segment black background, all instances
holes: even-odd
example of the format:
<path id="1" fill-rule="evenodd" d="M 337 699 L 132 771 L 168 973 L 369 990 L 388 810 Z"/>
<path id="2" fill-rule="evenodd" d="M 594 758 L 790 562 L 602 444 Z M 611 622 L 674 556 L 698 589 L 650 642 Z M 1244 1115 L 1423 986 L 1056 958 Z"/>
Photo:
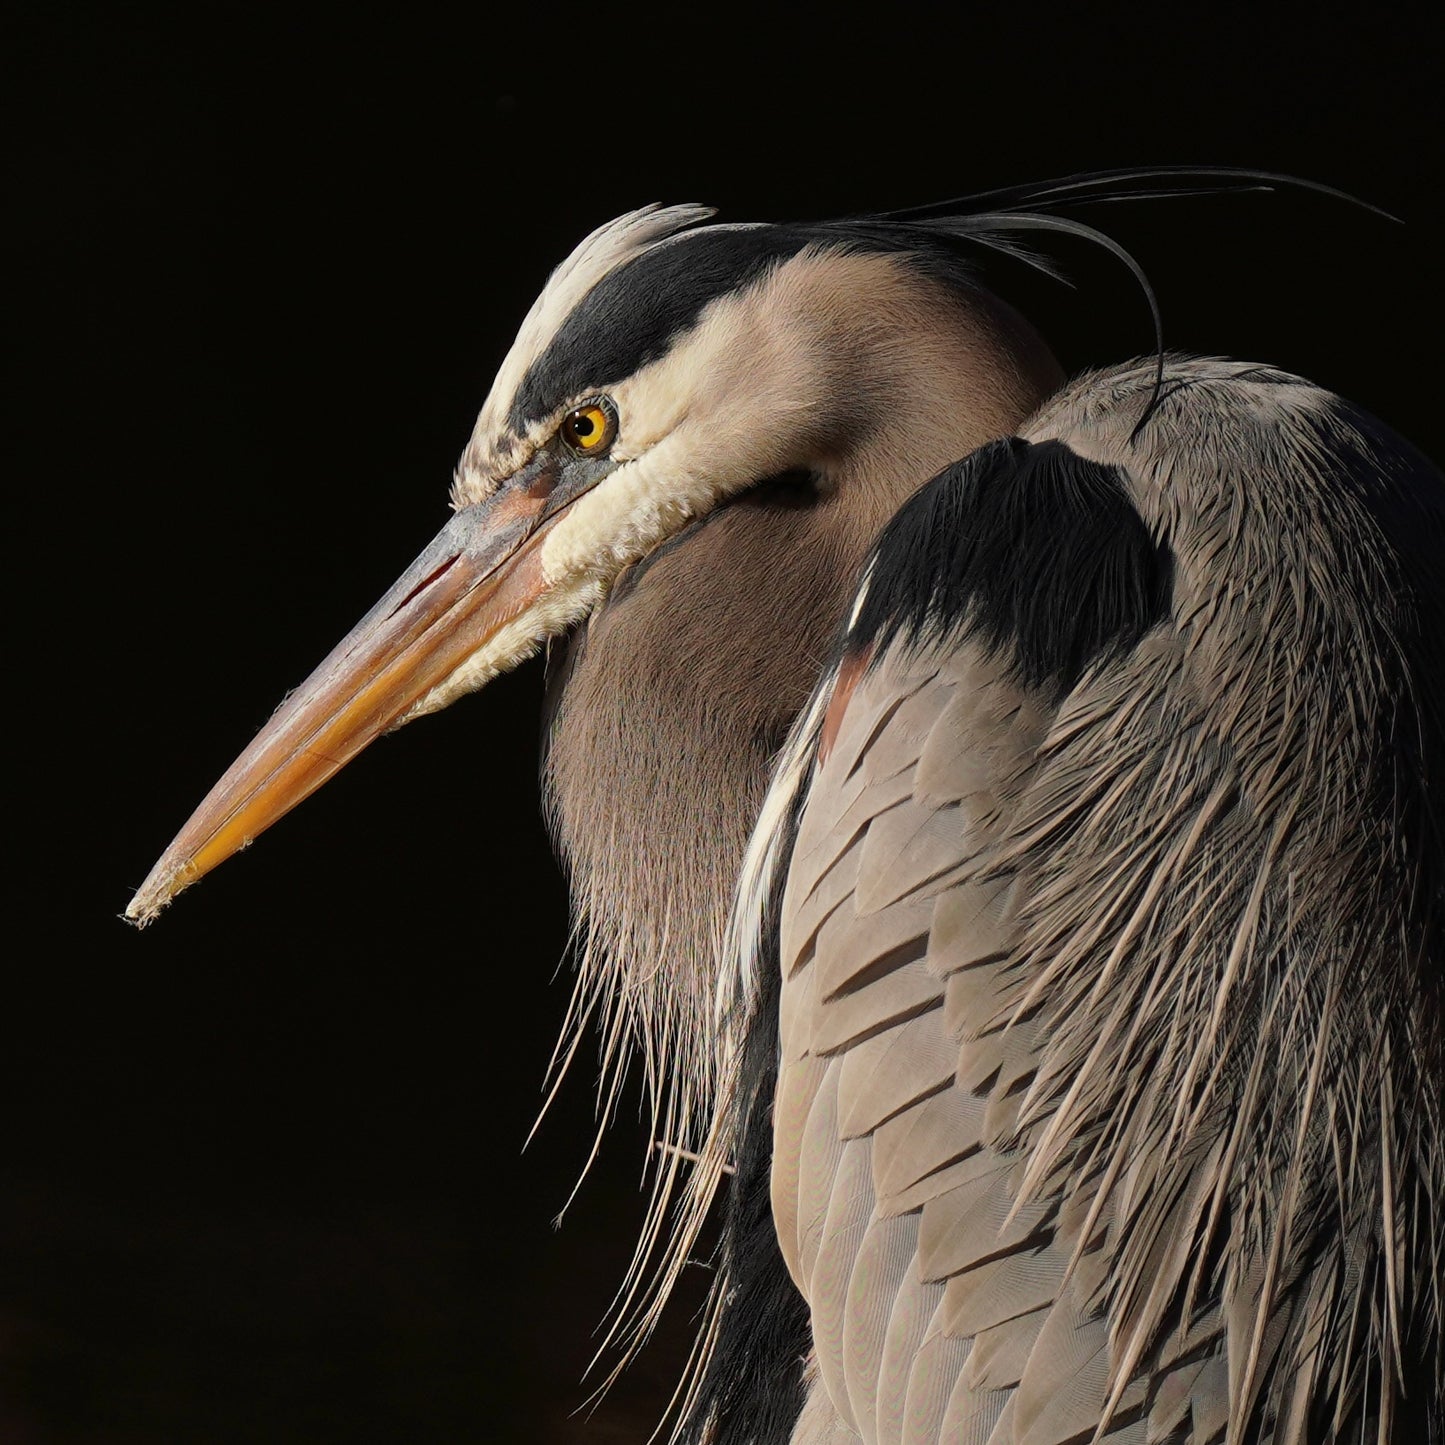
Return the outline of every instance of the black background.
<path id="1" fill-rule="evenodd" d="M 1348 393 L 1439 457 L 1440 49 L 1427 9 L 1070 7 L 1065 18 L 1027 7 L 782 11 L 473 5 L 465 22 L 414 6 L 271 13 L 252 6 L 33 8 L 9 48 L 36 100 L 13 131 L 10 291 L 24 313 L 9 479 L 11 854 L 0 1139 L 0 1443 L 75 1445 L 641 1440 L 661 1407 L 689 1325 L 685 1307 L 589 1422 L 578 1414 L 592 1333 L 625 1266 L 645 1137 L 626 1115 L 559 1233 L 551 1225 L 589 1149 L 587 1061 L 529 1151 L 520 1152 L 566 995 L 566 901 L 535 806 L 538 664 L 379 746 L 141 935 L 117 921 L 131 890 L 223 766 L 444 520 L 449 472 L 516 325 L 549 271 L 591 227 L 643 201 L 708 200 L 732 219 L 787 219 L 897 206 L 1080 169 L 1146 162 L 1220 162 L 1289 171 L 1353 191 L 1403 217 L 1403 228 L 1313 197 L 1242 197 L 1093 210 L 1150 270 L 1173 345 L 1279 363 Z M 1063 245 L 1076 293 L 993 264 L 995 283 L 1036 319 L 1070 370 L 1149 348 L 1143 301 L 1112 263 Z"/>

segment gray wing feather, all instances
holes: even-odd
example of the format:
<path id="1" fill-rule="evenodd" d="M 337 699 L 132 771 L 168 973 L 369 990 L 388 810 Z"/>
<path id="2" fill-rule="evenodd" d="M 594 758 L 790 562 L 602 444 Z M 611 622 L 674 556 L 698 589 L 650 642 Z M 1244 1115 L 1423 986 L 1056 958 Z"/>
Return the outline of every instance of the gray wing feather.
<path id="1" fill-rule="evenodd" d="M 854 1263 L 844 1315 L 843 1349 L 851 1410 L 859 1431 L 866 1439 L 876 1439 L 880 1406 L 879 1385 L 888 1333 L 894 1319 L 894 1309 L 911 1273 L 914 1247 L 911 1229 L 894 1227 L 892 1220 L 882 1227 L 876 1216 L 870 1219 Z"/>
<path id="2" fill-rule="evenodd" d="M 804 1210 L 820 1210 L 823 1204 L 805 1202 L 801 1160 L 809 1159 L 808 1189 L 823 1190 L 829 1175 L 829 1165 L 821 1153 L 830 1147 L 841 1153 L 842 1134 L 830 1145 L 824 1120 L 814 1120 L 814 1102 L 829 1064 L 804 1053 L 781 1068 L 773 1108 L 774 1151 L 771 1184 L 772 1214 L 785 1263 L 796 1286 L 806 1294 L 802 1247 Z M 810 1124 L 815 1134 L 808 1138 Z"/>
<path id="3" fill-rule="evenodd" d="M 821 1247 L 845 1147 L 837 1121 L 837 1068 L 829 1064 L 821 1073 L 809 1110 L 800 1148 L 796 1208 L 796 1253 L 800 1288 L 811 1300 L 811 1282 Z M 778 1182 L 774 1180 L 774 1194 L 776 1198 Z M 789 1072 L 786 1064 L 781 1072 Z"/>
<path id="4" fill-rule="evenodd" d="M 901 1445 L 906 1430 L 908 1389 L 918 1354 L 928 1334 L 943 1295 L 943 1286 L 923 1280 L 916 1270 L 908 1269 L 905 1273 L 892 1307 L 879 1370 L 875 1416 L 878 1445 Z M 899 1218 L 896 1235 L 907 1247 L 916 1240 L 917 1218 L 915 1214 Z"/>
<path id="5" fill-rule="evenodd" d="M 935 1316 L 911 1362 L 903 1416 L 902 1445 L 933 1445 L 943 1437 L 941 1432 L 954 1385 L 966 1361 L 972 1341 L 945 1334 Z"/>
<path id="6" fill-rule="evenodd" d="M 800 1270 L 813 1313 L 819 1369 L 843 1420 L 868 1438 L 937 1442 L 947 1419 L 962 1418 L 961 1372 L 972 1348 L 980 1349 L 970 1379 L 987 1394 L 1016 1384 L 1050 1300 L 1038 1298 L 1041 1279 L 1063 1277 L 1063 1261 L 1040 1268 L 1036 1260 L 1039 1225 L 1055 1206 L 1016 1200 L 1020 1161 L 987 1143 L 1005 1132 L 997 1113 L 1031 1075 L 1031 1025 L 1007 1029 L 997 1016 L 1000 990 L 987 984 L 989 1025 L 964 1037 L 947 1023 L 946 1006 L 952 976 L 1004 958 L 1015 904 L 1011 883 L 977 872 L 1002 795 L 1017 784 L 1033 742 L 1001 738 L 980 767 L 977 753 L 967 756 L 966 776 L 955 781 L 949 763 L 964 757 L 957 730 L 985 721 L 1002 734 L 1039 724 L 1040 713 L 1012 697 L 990 704 L 978 696 L 984 662 L 970 656 L 901 677 L 883 668 L 861 686 L 825 768 L 840 784 L 826 805 L 802 819 L 784 903 L 782 1057 L 776 1126 L 780 1153 L 797 1138 L 797 1203 L 781 1205 L 781 1229 L 798 1219 Z M 973 1268 L 991 1266 L 994 1288 L 972 1339 L 944 1325 L 962 1306 L 947 1286 Z M 970 1428 L 992 1433 L 1008 1404 L 1005 1390 Z M 998 1259 L 1025 1249 L 1015 1280 L 997 1270 Z M 807 1124 L 797 1127 L 798 1099 L 812 1091 Z M 831 844 L 820 819 L 847 837 Z M 872 694 L 904 701 L 889 707 Z"/>
<path id="7" fill-rule="evenodd" d="M 957 1042 L 945 1025 L 942 1011 L 935 1006 L 856 1045 L 842 1057 L 839 1084 L 840 1127 L 845 1137 L 854 1138 L 875 1132 L 886 1120 L 952 1083 L 957 1063 Z"/>
<path id="8" fill-rule="evenodd" d="M 861 1381 L 845 1351 L 845 1337 L 850 1323 L 867 1305 L 850 1289 L 873 1207 L 867 1142 L 854 1139 L 844 1144 L 809 1283 L 808 1299 L 820 1301 L 817 1316 L 832 1327 L 814 1333 L 814 1348 L 819 1370 L 843 1422 L 856 1429 L 861 1425 L 852 1403 L 860 1391 Z"/>

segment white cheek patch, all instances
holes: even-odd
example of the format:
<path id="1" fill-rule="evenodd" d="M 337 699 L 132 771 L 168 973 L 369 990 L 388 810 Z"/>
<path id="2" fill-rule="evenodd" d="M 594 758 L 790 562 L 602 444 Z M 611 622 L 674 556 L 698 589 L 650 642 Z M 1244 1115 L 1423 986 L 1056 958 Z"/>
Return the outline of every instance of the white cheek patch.
<path id="1" fill-rule="evenodd" d="M 446 707 L 463 695 L 479 689 L 499 675 L 514 668 L 534 655 L 549 638 L 557 636 L 587 616 L 600 601 L 606 590 L 603 584 L 580 580 L 576 586 L 546 590 L 531 607 L 509 623 L 415 704 L 398 721 L 397 726 Z"/>
<path id="2" fill-rule="evenodd" d="M 594 581 L 605 588 L 626 567 L 681 530 L 695 517 L 711 509 L 727 489 L 722 479 L 686 472 L 680 465 L 686 447 L 675 435 L 637 460 L 616 470 L 594 489 L 573 504 L 547 537 L 541 552 L 543 574 L 549 588 Z"/>

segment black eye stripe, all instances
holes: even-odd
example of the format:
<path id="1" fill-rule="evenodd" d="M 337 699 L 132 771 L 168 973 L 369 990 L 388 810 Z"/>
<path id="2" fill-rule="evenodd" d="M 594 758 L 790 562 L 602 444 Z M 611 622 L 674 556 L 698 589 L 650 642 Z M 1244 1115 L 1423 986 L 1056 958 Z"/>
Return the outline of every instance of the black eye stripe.
<path id="1" fill-rule="evenodd" d="M 615 384 L 666 352 L 674 337 L 689 328 L 710 300 L 741 287 L 771 264 L 795 254 L 813 237 L 801 228 L 760 226 L 749 229 L 706 229 L 643 253 L 601 278 L 573 310 L 542 353 L 531 362 L 513 400 L 509 420 L 519 431 L 552 409 L 561 399 L 589 385 Z"/>

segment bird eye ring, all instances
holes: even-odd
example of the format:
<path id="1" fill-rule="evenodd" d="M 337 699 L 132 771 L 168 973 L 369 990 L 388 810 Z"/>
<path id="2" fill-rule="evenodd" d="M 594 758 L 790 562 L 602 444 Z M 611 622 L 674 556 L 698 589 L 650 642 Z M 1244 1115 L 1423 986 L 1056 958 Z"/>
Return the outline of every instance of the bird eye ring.
<path id="1" fill-rule="evenodd" d="M 604 397 L 583 404 L 572 411 L 563 419 L 560 430 L 563 439 L 570 448 L 582 455 L 595 456 L 604 453 L 616 437 L 617 417 L 612 404 Z"/>

